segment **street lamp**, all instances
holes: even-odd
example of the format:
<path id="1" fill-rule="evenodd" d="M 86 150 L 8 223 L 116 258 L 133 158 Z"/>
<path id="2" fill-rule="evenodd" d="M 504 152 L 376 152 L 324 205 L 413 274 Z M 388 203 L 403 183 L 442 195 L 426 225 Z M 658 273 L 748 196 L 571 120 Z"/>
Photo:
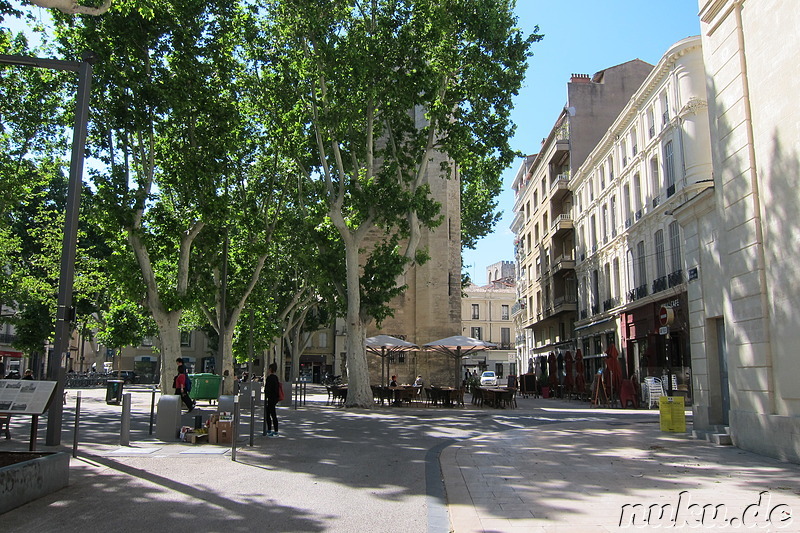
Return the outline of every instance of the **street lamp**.
<path id="1" fill-rule="evenodd" d="M 61 261 L 55 331 L 55 352 L 48 360 L 47 378 L 57 381 L 56 390 L 48 412 L 46 446 L 60 445 L 63 408 L 63 403 L 57 399 L 62 398 L 65 381 L 64 369 L 61 365 L 61 360 L 64 355 L 68 355 L 69 336 L 69 324 L 73 314 L 72 295 L 77 238 L 77 231 L 84 158 L 84 152 L 87 130 L 92 67 L 95 57 L 94 52 L 83 52 L 82 61 L 69 61 L 11 55 L 0 55 L 0 64 L 4 64 L 76 72 L 78 76 L 78 84 L 76 96 L 76 105 L 64 232 Z"/>

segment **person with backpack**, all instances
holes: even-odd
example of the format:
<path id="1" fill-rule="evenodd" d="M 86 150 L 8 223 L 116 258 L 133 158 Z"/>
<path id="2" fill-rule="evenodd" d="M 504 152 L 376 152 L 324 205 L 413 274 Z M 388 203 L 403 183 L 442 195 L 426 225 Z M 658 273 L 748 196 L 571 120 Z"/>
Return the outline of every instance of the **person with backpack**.
<path id="1" fill-rule="evenodd" d="M 178 364 L 177 373 L 173 380 L 173 385 L 176 395 L 180 395 L 182 400 L 188 409 L 187 413 L 190 413 L 194 409 L 196 402 L 190 398 L 189 393 L 191 389 L 191 381 L 186 371 L 182 358 L 177 358 L 176 363 Z"/>
<path id="2" fill-rule="evenodd" d="M 265 381 L 264 390 L 265 397 L 267 401 L 266 417 L 268 430 L 267 437 L 279 437 L 278 426 L 278 421 L 276 407 L 279 400 L 283 399 L 282 385 L 279 380 L 276 374 L 277 368 L 277 364 L 274 362 L 268 366 L 268 375 Z"/>

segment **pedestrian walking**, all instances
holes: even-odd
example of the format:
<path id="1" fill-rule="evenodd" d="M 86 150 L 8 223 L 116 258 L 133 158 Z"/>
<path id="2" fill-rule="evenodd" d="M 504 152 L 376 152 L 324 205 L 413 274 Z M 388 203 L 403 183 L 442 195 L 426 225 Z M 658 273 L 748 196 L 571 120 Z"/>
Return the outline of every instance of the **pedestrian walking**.
<path id="1" fill-rule="evenodd" d="M 279 437 L 277 412 L 276 407 L 281 395 L 281 384 L 276 373 L 278 365 L 274 362 L 268 366 L 268 375 L 265 381 L 264 389 L 267 402 L 266 417 L 268 430 L 267 437 Z"/>
<path id="2" fill-rule="evenodd" d="M 182 358 L 178 358 L 176 361 L 178 364 L 177 369 L 177 373 L 173 380 L 173 385 L 176 395 L 180 395 L 182 400 L 186 406 L 188 410 L 187 412 L 191 412 L 195 406 L 195 401 L 191 399 L 186 388 L 187 382 L 187 378 Z"/>

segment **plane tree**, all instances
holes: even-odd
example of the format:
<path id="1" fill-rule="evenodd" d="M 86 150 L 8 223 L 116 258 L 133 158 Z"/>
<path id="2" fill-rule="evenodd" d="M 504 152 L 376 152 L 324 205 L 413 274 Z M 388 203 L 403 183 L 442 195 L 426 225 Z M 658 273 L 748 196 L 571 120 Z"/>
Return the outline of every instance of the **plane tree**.
<path id="1" fill-rule="evenodd" d="M 296 78 L 295 95 L 304 106 L 305 122 L 310 125 L 313 157 L 307 176 L 316 183 L 317 202 L 324 206 L 326 220 L 343 250 L 347 338 L 348 406 L 368 407 L 372 403 L 364 341 L 368 322 L 392 311 L 385 304 L 404 287 L 403 275 L 411 265 L 424 261 L 425 251 L 419 249 L 420 235 L 440 223 L 439 206 L 430 193 L 431 179 L 458 179 L 496 184 L 500 173 L 514 158 L 510 147 L 512 99 L 522 83 L 530 46 L 539 36 L 524 36 L 516 26 L 512 0 L 333 0 L 325 3 L 312 0 L 278 0 L 264 3 L 263 11 L 282 70 Z M 498 189 L 488 186 L 491 195 Z"/>

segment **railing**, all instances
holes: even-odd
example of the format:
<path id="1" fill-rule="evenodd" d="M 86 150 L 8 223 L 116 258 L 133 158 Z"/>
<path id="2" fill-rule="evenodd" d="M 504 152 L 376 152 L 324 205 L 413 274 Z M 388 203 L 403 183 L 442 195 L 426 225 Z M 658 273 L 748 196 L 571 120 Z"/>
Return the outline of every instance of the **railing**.
<path id="1" fill-rule="evenodd" d="M 560 186 L 566 188 L 569 181 L 570 177 L 569 173 L 563 173 L 557 175 L 553 181 L 551 185 L 551 191 L 557 188 Z"/>
<path id="2" fill-rule="evenodd" d="M 654 126 L 650 126 L 648 132 L 649 130 L 649 137 L 652 138 L 655 136 L 655 126 L 653 125 Z"/>
<path id="3" fill-rule="evenodd" d="M 603 302 L 603 307 L 604 311 L 607 311 L 619 305 L 619 299 L 617 298 L 609 298 Z"/>
<path id="4" fill-rule="evenodd" d="M 580 317 L 582 320 L 587 318 L 588 317 L 588 313 L 586 309 L 584 309 L 580 311 Z"/>
<path id="5" fill-rule="evenodd" d="M 512 315 L 516 315 L 519 311 L 523 310 L 527 307 L 526 306 L 525 302 L 519 301 L 518 301 L 513 304 L 511 311 Z"/>
<path id="6" fill-rule="evenodd" d="M 656 196 L 652 199 L 652 204 L 653 208 L 655 208 L 661 203 L 661 199 L 660 195 Z"/>
<path id="7" fill-rule="evenodd" d="M 626 229 L 631 227 L 632 223 L 632 219 L 631 218 L 627 218 L 625 221 L 625 227 Z"/>
<path id="8" fill-rule="evenodd" d="M 662 115 L 662 120 L 665 125 L 669 122 L 670 118 L 669 111 L 665 111 Z"/>
<path id="9" fill-rule="evenodd" d="M 667 189 L 667 195 L 666 193 L 667 198 L 668 198 L 675 194 L 676 188 L 674 184 L 671 184 Z"/>
<path id="10" fill-rule="evenodd" d="M 596 304 L 591 306 L 591 314 L 594 315 L 598 314 L 599 312 L 599 306 Z"/>
<path id="11" fill-rule="evenodd" d="M 622 159 L 622 164 L 623 168 L 627 166 L 628 160 L 627 156 L 623 156 Z"/>
<path id="12" fill-rule="evenodd" d="M 569 135 L 569 127 L 568 123 L 564 123 L 557 129 L 555 137 L 555 141 L 569 141 L 570 136 Z"/>
<path id="13" fill-rule="evenodd" d="M 637 221 L 641 219 L 643 214 L 643 210 L 641 209 L 640 209 L 635 212 L 635 220 Z"/>
<path id="14" fill-rule="evenodd" d="M 683 273 L 681 269 L 678 270 L 671 273 L 667 276 L 668 282 L 669 287 L 673 287 L 679 285 L 684 281 L 683 277 Z"/>
<path id="15" fill-rule="evenodd" d="M 652 290 L 653 294 L 667 289 L 668 285 L 667 276 L 663 276 L 654 280 L 652 284 Z"/>
<path id="16" fill-rule="evenodd" d="M 639 286 L 633 289 L 628 292 L 628 301 L 631 302 L 644 297 L 648 295 L 647 284 Z"/>

